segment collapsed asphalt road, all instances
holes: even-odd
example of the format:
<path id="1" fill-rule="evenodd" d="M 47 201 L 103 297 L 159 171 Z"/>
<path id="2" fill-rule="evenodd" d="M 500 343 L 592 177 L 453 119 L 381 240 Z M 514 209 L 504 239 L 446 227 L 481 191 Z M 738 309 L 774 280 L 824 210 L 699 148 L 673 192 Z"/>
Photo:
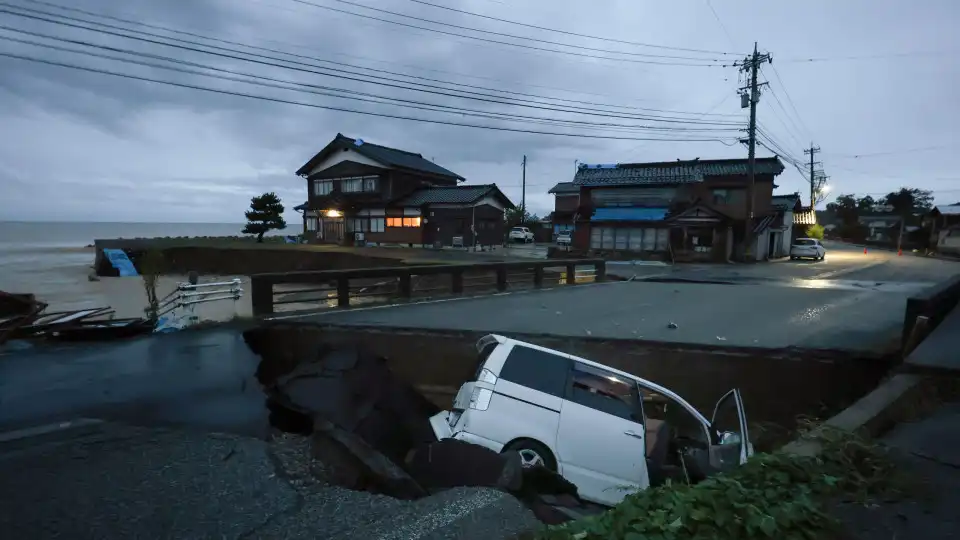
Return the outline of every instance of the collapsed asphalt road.
<path id="1" fill-rule="evenodd" d="M 295 334 L 304 331 L 302 327 L 277 325 L 247 330 L 243 337 L 252 350 L 262 358 L 256 375 L 268 396 L 272 424 L 283 429 L 310 436 L 311 457 L 322 463 L 323 480 L 345 488 L 387 495 L 399 499 L 417 499 L 456 487 L 496 488 L 513 494 L 528 507 L 541 522 L 555 525 L 599 510 L 579 499 L 576 488 L 557 474 L 542 468 L 526 469 L 521 466 L 519 453 L 511 452 L 500 454 L 479 446 L 455 440 L 437 440 L 429 424 L 429 417 L 440 411 L 437 407 L 387 368 L 386 360 L 371 353 L 359 345 L 320 345 L 314 350 L 297 350 Z"/>

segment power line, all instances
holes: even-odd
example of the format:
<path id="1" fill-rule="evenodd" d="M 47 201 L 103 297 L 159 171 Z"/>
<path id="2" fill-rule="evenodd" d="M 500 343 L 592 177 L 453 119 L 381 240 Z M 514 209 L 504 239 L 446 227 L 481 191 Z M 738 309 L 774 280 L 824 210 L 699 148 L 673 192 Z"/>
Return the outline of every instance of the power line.
<path id="1" fill-rule="evenodd" d="M 487 30 L 459 25 L 447 22 L 432 20 L 366 5 L 348 0 L 331 0 L 339 3 L 407 19 L 474 32 L 491 35 L 535 42 L 609 54 L 618 54 L 630 56 L 698 61 L 709 61 L 713 59 L 687 56 L 664 55 L 603 49 L 571 44 L 525 36 Z M 300 3 L 315 4 L 302 0 L 291 0 Z"/>
<path id="2" fill-rule="evenodd" d="M 700 116 L 703 113 L 601 103 L 552 97 L 454 82 L 385 70 L 309 56 L 296 54 L 281 50 L 242 43 L 157 25 L 150 24 L 59 5 L 41 0 L 24 0 L 32 3 L 48 6 L 58 9 L 143 27 L 174 33 L 211 41 L 305 59 L 375 72 L 461 87 L 572 103 L 615 108 Z M 0 1 L 0 5 L 5 5 L 19 9 L 80 22 L 133 32 L 134 30 L 101 23 L 33 9 L 14 6 Z M 450 73 L 456 75 L 505 82 L 501 80 L 456 73 Z M 167 39 L 174 39 L 164 36 L 144 32 L 145 35 Z M 570 90 L 545 87 L 544 88 L 577 93 Z M 731 116 L 727 114 L 714 114 L 713 116 Z M 443 70 L 429 70 L 443 73 Z M 345 55 L 363 58 L 354 55 Z"/>
<path id="3" fill-rule="evenodd" d="M 691 141 L 691 139 L 676 138 L 676 139 L 629 137 L 551 132 L 494 126 L 428 119 L 373 112 L 297 101 L 219 89 L 192 84 L 164 80 L 56 61 L 4 52 L 0 52 L 0 56 L 37 63 L 95 73 L 189 89 L 285 104 L 371 116 L 442 125 L 465 127 L 500 131 L 576 138 L 618 140 L 655 140 L 669 142 Z"/>
<path id="4" fill-rule="evenodd" d="M 517 85 L 527 87 L 558 91 L 568 93 L 637 101 L 643 101 L 638 99 L 592 92 L 507 80 L 491 77 L 424 67 L 340 52 L 331 52 L 335 55 L 409 68 L 424 71 L 440 73 L 462 77 Z M 209 40 L 213 41 L 284 54 L 296 57 L 311 58 L 283 51 L 239 43 L 232 41 L 210 37 L 205 35 L 142 22 L 65 6 L 41 0 L 22 0 L 30 3 L 43 5 L 57 9 L 115 21 Z M 700 114 L 680 111 L 624 106 L 563 99 L 549 96 L 534 96 L 548 99 L 622 108 L 635 108 L 639 110 L 685 114 Z M 320 49 L 303 45 L 263 38 L 263 41 L 300 49 L 316 51 Z M 374 68 L 315 58 L 314 60 L 374 71 L 378 71 Z M 506 90 L 477 87 L 483 89 L 508 93 L 515 93 Z M 390 73 L 415 78 L 415 76 L 384 71 Z M 18 9 L 30 9 L 18 7 Z"/>
<path id="5" fill-rule="evenodd" d="M 457 37 L 508 46 L 595 59 L 653 65 L 696 67 L 717 67 L 722 65 L 717 63 L 698 63 L 660 62 L 652 60 L 642 60 L 630 58 L 617 58 L 528 45 L 475 36 L 415 25 L 346 10 L 320 4 L 306 0 L 289 0 L 297 3 L 331 11 L 416 29 Z M 439 25 L 462 28 L 451 24 L 428 20 L 349 2 L 345 0 L 333 0 L 335 1 L 397 16 L 419 20 Z M 495 35 L 505 35 L 492 32 L 474 29 L 468 30 Z M 526 39 L 536 41 L 543 41 L 517 36 L 509 36 L 518 39 Z M 620 52 L 616 54 L 641 54 L 639 53 L 625 53 Z M 569 47 L 578 48 L 572 45 L 565 45 Z"/>
<path id="6" fill-rule="evenodd" d="M 833 156 L 832 159 L 840 160 L 849 159 L 859 159 L 867 157 L 872 157 L 896 155 L 920 152 L 944 149 L 955 148 L 955 145 L 940 145 L 936 146 L 933 146 L 909 149 L 857 154 L 827 154 Z"/>
<path id="7" fill-rule="evenodd" d="M 288 90 L 305 92 L 337 98 L 398 106 L 444 113 L 495 119 L 571 127 L 582 127 L 593 129 L 624 130 L 638 132 L 646 130 L 659 131 L 721 131 L 717 130 L 690 128 L 671 128 L 625 124 L 603 123 L 527 116 L 493 111 L 484 111 L 395 98 L 362 92 L 285 80 L 211 66 L 153 54 L 134 51 L 77 40 L 16 29 L 0 25 L 1 29 L 53 40 L 180 64 L 235 75 L 289 85 L 320 89 L 326 91 L 306 90 L 273 84 L 259 83 L 235 77 L 225 77 L 153 63 L 56 46 L 54 45 L 0 35 L 0 39 L 127 63 L 238 82 Z M 341 92 L 376 98 L 367 100 L 361 97 L 339 95 L 331 92 Z M 398 101 L 399 105 L 388 101 Z"/>
<path id="8" fill-rule="evenodd" d="M 936 50 L 934 51 L 918 51 L 886 53 L 869 55 L 860 55 L 828 57 L 790 58 L 782 60 L 779 62 L 796 63 L 807 63 L 820 62 L 843 61 L 872 60 L 878 60 L 895 58 L 925 56 L 956 55 L 960 54 L 960 51 L 954 50 Z"/>
<path id="9" fill-rule="evenodd" d="M 33 15 L 0 9 L 0 13 L 4 13 L 64 26 L 170 47 L 216 56 L 347 80 L 443 96 L 537 109 L 605 117 L 670 123 L 723 126 L 737 124 L 732 122 L 708 122 L 677 117 L 629 113 L 612 114 L 608 111 L 572 106 L 562 106 L 525 99 L 494 96 L 487 94 L 395 79 L 322 66 L 266 55 L 244 51 L 177 38 L 90 21 L 81 21 L 98 26 L 117 29 L 130 33 L 150 36 L 173 42 L 160 41 Z M 247 56 L 277 61 L 324 70 L 320 71 L 289 66 L 246 57 Z M 239 56 L 186 46 L 180 43 L 245 55 Z M 55 14 L 43 13 L 46 15 L 71 20 L 77 19 Z M 1 6 L 11 5 L 0 1 Z M 404 86 L 418 83 L 416 87 Z M 443 91 L 424 89 L 426 88 L 438 89 Z M 448 92 L 459 92 L 452 95 Z M 28 10 L 36 12 L 40 10 Z"/>
<path id="10" fill-rule="evenodd" d="M 805 124 L 802 117 L 797 110 L 791 97 L 775 65 L 772 62 L 770 65 L 779 84 L 784 93 L 788 103 L 790 106 L 801 126 L 809 137 L 807 138 L 812 138 L 812 133 Z"/>
<path id="11" fill-rule="evenodd" d="M 707 5 L 709 8 L 721 29 L 726 36 L 729 43 L 730 43 L 731 47 L 735 47 L 733 39 L 714 8 L 710 0 L 705 0 Z"/>
<path id="12" fill-rule="evenodd" d="M 699 49 L 675 47 L 622 40 L 613 38 L 596 36 L 551 28 L 504 19 L 476 13 L 447 6 L 440 5 L 422 0 L 410 0 L 410 1 L 440 9 L 481 18 L 534 29 L 558 33 L 578 37 L 623 44 L 661 49 L 703 53 L 707 54 L 730 55 L 742 56 L 742 53 L 737 53 Z"/>

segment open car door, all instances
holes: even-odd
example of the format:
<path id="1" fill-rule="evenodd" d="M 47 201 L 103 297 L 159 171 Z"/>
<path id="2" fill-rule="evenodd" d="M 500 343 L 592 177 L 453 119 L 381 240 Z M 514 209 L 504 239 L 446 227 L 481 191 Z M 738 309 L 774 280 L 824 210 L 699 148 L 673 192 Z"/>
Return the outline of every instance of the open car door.
<path id="1" fill-rule="evenodd" d="M 742 397 L 738 389 L 732 389 L 721 397 L 714 409 L 710 427 L 711 444 L 710 453 L 710 468 L 717 472 L 736 467 L 745 463 L 754 451 L 750 442 L 746 417 Z"/>

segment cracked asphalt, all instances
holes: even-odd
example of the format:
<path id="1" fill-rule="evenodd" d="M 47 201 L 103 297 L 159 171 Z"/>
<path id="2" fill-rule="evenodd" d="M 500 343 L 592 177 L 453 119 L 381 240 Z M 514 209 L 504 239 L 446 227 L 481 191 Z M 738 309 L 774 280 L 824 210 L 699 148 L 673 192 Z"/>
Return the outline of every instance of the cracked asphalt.
<path id="1" fill-rule="evenodd" d="M 104 423 L 0 442 L 0 528 L 8 538 L 69 539 L 145 538 L 158 539 L 257 538 L 298 539 L 354 538 L 411 539 L 507 538 L 538 525 L 532 513 L 507 493 L 489 489 L 455 489 L 416 501 L 406 501 L 325 485 L 310 475 L 305 441 L 288 435 L 269 441 L 229 434 L 212 434 L 180 429 L 134 427 L 115 423 Z"/>

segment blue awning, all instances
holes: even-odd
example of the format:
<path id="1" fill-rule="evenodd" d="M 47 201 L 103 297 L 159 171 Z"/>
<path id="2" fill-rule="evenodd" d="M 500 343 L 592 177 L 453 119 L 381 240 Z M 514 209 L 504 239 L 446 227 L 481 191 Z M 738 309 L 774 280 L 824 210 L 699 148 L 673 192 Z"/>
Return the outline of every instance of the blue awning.
<path id="1" fill-rule="evenodd" d="M 668 208 L 597 208 L 590 221 L 662 221 L 668 212 Z"/>

